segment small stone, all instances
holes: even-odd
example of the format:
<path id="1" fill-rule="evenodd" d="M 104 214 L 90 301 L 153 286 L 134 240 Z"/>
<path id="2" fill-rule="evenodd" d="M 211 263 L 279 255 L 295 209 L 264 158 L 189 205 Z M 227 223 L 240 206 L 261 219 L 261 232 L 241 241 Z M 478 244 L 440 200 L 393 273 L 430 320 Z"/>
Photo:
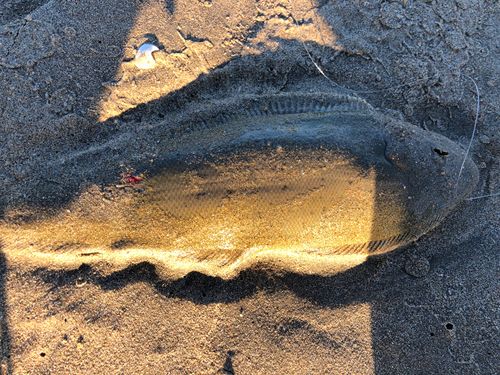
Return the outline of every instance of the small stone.
<path id="1" fill-rule="evenodd" d="M 480 142 L 484 144 L 490 144 L 490 140 L 488 136 L 484 135 L 481 135 L 479 138 Z"/>
<path id="2" fill-rule="evenodd" d="M 401 4 L 397 3 L 385 3 L 381 6 L 380 13 L 380 22 L 385 26 L 392 29 L 398 29 L 402 27 L 406 23 L 407 19 L 405 13 L 405 11 Z"/>
<path id="3" fill-rule="evenodd" d="M 84 344 L 84 339 L 82 335 L 80 335 L 77 341 L 77 348 L 79 348 L 79 349 L 83 348 Z"/>
<path id="4" fill-rule="evenodd" d="M 464 34 L 460 31 L 459 30 L 449 29 L 446 34 L 445 40 L 449 47 L 453 49 L 454 51 L 458 51 L 467 47 L 467 45 Z"/>
<path id="5" fill-rule="evenodd" d="M 75 29 L 71 27 L 65 27 L 63 30 L 65 37 L 69 40 L 75 40 L 77 34 Z"/>
<path id="6" fill-rule="evenodd" d="M 427 275 L 430 269 L 430 264 L 427 258 L 423 257 L 413 256 L 406 261 L 405 268 L 406 273 L 412 276 L 419 278 Z"/>

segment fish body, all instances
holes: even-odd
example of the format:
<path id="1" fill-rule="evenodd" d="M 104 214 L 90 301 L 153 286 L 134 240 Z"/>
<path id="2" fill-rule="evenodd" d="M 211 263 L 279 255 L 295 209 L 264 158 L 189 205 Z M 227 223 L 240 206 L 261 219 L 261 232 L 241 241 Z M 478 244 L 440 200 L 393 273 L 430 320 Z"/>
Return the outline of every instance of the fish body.
<path id="1" fill-rule="evenodd" d="M 151 169 L 144 170 L 144 180 L 114 208 L 99 214 L 94 210 L 56 217 L 31 225 L 37 234 L 29 239 L 44 248 L 100 249 L 100 253 L 147 250 L 150 257 L 166 257 L 180 262 L 209 265 L 215 274 L 264 253 L 274 259 L 305 254 L 325 258 L 349 255 L 365 256 L 387 252 L 417 239 L 440 223 L 445 216 L 473 190 L 478 180 L 478 170 L 468 157 L 459 181 L 458 175 L 466 153 L 461 147 L 445 137 L 419 128 L 405 122 L 378 114 L 369 104 L 359 98 L 332 94 L 285 94 L 253 98 L 243 101 L 236 111 L 201 116 L 184 124 L 185 129 L 162 141 L 163 154 Z"/>
<path id="2" fill-rule="evenodd" d="M 423 130 L 404 122 L 377 115 L 369 104 L 357 98 L 334 95 L 305 95 L 268 97 L 248 112 L 248 117 L 231 120 L 219 126 L 204 125 L 171 144 L 171 149 L 148 182 L 144 204 L 153 206 L 171 218 L 185 235 L 181 237 L 184 248 L 200 249 L 203 257 L 226 252 L 226 258 L 237 259 L 239 252 L 272 248 L 289 249 L 333 255 L 348 254 L 373 254 L 386 252 L 416 239 L 437 225 L 451 209 L 471 192 L 477 182 L 477 169 L 471 160 L 466 161 L 463 180 L 456 184 L 464 153 L 458 145 L 443 136 Z"/>

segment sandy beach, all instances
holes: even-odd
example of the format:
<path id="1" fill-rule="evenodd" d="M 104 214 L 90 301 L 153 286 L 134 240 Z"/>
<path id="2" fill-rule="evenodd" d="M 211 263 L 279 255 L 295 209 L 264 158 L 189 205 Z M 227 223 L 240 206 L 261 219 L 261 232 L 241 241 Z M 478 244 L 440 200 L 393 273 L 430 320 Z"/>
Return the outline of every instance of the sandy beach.
<path id="1" fill-rule="evenodd" d="M 500 363 L 500 195 L 500 146 L 500 7 L 493 2 L 461 0 L 355 1 L 283 0 L 271 1 L 183 0 L 35 0 L 4 0 L 0 5 L 0 273 L 1 374 L 499 374 Z M 132 200 L 147 183 L 146 167 L 161 159 L 165 144 L 178 124 L 189 124 L 190 119 L 238 109 L 238 99 L 298 93 L 324 93 L 356 96 L 368 102 L 377 112 L 445 136 L 467 150 L 477 119 L 477 125 L 469 153 L 479 171 L 479 182 L 468 199 L 457 205 L 438 227 L 406 246 L 377 256 L 347 256 L 326 261 L 324 257 L 269 253 L 227 269 L 207 257 L 189 258 L 185 253 L 132 245 L 145 227 L 130 228 L 122 203 Z M 134 59 L 143 44 L 156 46 L 151 67 Z M 79 217 L 103 218 L 104 227 L 85 228 Z M 119 234 L 105 246 L 99 243 L 109 226 Z M 46 223 L 55 235 L 43 237 L 38 223 Z M 82 244 L 74 229 L 79 228 L 90 240 Z"/>

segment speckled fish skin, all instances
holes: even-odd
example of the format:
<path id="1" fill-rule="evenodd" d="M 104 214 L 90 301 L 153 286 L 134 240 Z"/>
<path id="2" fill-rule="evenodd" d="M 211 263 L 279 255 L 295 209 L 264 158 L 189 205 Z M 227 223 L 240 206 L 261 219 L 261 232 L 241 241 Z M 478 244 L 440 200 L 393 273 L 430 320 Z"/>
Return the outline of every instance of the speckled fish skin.
<path id="1" fill-rule="evenodd" d="M 147 183 L 148 193 L 142 202 L 156 207 L 174 220 L 170 223 L 177 233 L 185 233 L 171 243 L 188 244 L 185 248 L 199 249 L 202 258 L 226 252 L 224 259 L 234 261 L 245 250 L 263 248 L 287 248 L 299 251 L 313 251 L 323 254 L 373 254 L 386 252 L 416 239 L 433 228 L 461 201 L 472 191 L 478 180 L 478 170 L 471 160 L 467 159 L 460 181 L 456 182 L 465 153 L 457 144 L 446 138 L 403 122 L 379 115 L 362 99 L 339 95 L 291 95 L 259 98 L 246 112 L 248 117 L 224 120 L 219 126 L 209 123 L 195 126 L 190 134 L 169 143 L 171 150 Z"/>
<path id="2" fill-rule="evenodd" d="M 226 277 L 265 256 L 269 260 L 287 259 L 288 263 L 308 272 L 319 268 L 307 264 L 314 256 L 315 262 L 346 255 L 364 257 L 389 251 L 413 241 L 439 224 L 452 209 L 472 192 L 478 181 L 478 167 L 467 157 L 460 180 L 458 176 L 465 153 L 461 147 L 446 137 L 380 114 L 362 99 L 336 94 L 284 94 L 239 99 L 222 112 L 208 110 L 191 116 L 173 128 L 165 119 L 156 126 L 170 127 L 172 133 L 159 144 L 163 156 L 150 165 L 137 167 L 144 177 L 141 183 L 129 188 L 111 203 L 103 204 L 100 194 L 83 194 L 61 213 L 13 228 L 11 234 L 5 236 L 17 251 L 28 243 L 27 258 L 34 259 L 34 249 L 39 249 L 41 263 L 50 252 L 69 262 L 81 262 L 78 254 L 95 257 L 100 261 L 128 263 L 134 253 L 138 260 L 161 261 L 169 267 L 196 270 Z M 60 252 L 68 253 L 65 259 L 59 256 Z"/>

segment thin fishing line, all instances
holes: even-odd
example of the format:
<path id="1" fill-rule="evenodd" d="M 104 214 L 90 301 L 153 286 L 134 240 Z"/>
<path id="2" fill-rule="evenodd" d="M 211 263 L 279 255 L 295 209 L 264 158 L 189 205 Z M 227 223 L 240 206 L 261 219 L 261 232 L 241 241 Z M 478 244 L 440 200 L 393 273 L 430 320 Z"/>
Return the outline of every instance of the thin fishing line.
<path id="1" fill-rule="evenodd" d="M 488 197 L 499 196 L 500 194 L 500 193 L 496 193 L 494 194 L 484 195 L 482 196 L 467 198 L 464 200 L 470 201 L 478 199 L 486 198 Z"/>
<path id="2" fill-rule="evenodd" d="M 475 119 L 472 135 L 463 160 L 458 176 L 456 186 L 458 187 L 459 180 L 461 176 L 464 166 L 472 145 L 476 130 L 479 115 L 480 107 L 480 92 L 478 87 L 475 81 L 472 77 L 468 76 L 465 76 L 468 78 L 472 81 L 475 87 L 477 96 L 476 114 Z"/>
<path id="3" fill-rule="evenodd" d="M 302 44 L 310 60 L 323 77 L 333 86 L 347 91 L 359 94 L 367 94 L 385 92 L 412 85 L 415 85 L 421 82 L 427 81 L 432 78 L 438 78 L 440 74 L 436 73 L 433 77 L 429 78 L 422 78 L 411 82 L 398 85 L 389 88 L 374 90 L 370 90 L 366 91 L 356 90 L 344 87 L 339 84 L 328 77 L 314 59 L 304 40 L 301 30 L 297 22 L 295 15 L 296 13 L 293 1 L 289 0 L 289 2 L 292 8 L 292 18 L 295 25 L 298 29 L 300 37 L 300 41 Z"/>

